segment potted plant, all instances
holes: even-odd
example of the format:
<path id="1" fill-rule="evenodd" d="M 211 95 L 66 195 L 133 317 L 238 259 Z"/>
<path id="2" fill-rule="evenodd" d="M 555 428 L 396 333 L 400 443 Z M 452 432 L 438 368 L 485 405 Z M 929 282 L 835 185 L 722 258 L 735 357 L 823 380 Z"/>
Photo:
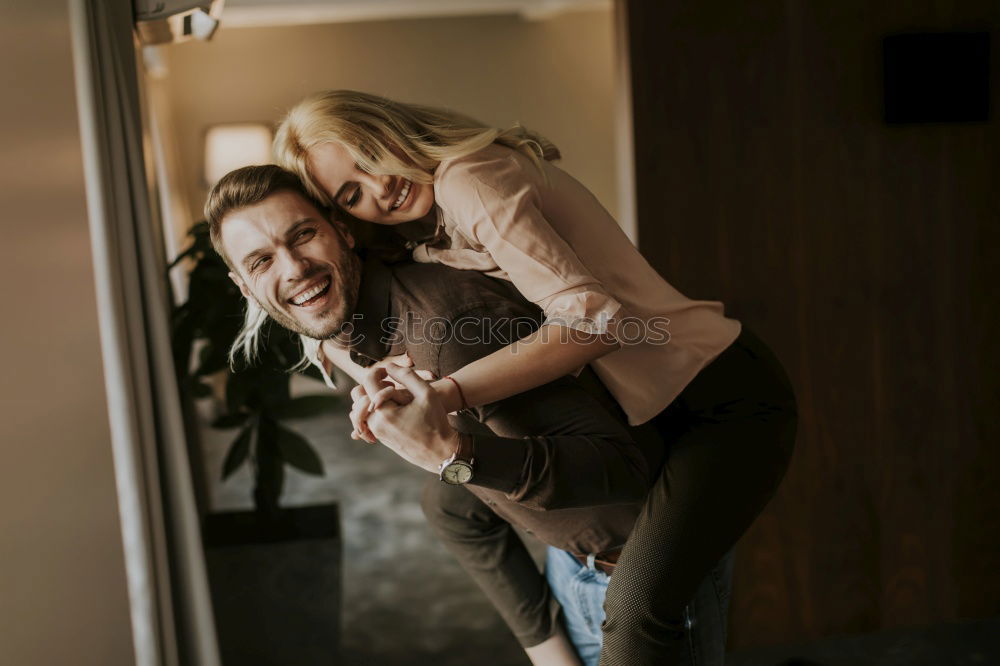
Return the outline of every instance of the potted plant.
<path id="1" fill-rule="evenodd" d="M 242 324 L 244 303 L 237 286 L 228 278 L 228 268 L 212 247 L 207 222 L 200 222 L 189 231 L 190 245 L 170 266 L 191 261 L 188 299 L 174 309 L 172 318 L 173 350 L 181 391 L 194 400 L 214 394 L 207 380 L 225 372 L 224 401 L 212 427 L 238 429 L 224 459 L 220 479 L 225 480 L 246 463 L 252 467 L 254 511 L 204 512 L 203 536 L 221 653 L 226 664 L 334 664 L 339 639 L 340 547 L 338 511 L 335 504 L 288 508 L 280 505 L 287 465 L 311 475 L 323 475 L 323 464 L 310 442 L 286 424 L 287 420 L 314 417 L 345 407 L 338 395 L 291 396 L 291 375 L 301 355 L 297 336 L 269 321 L 261 350 L 252 363 L 242 362 L 230 368 L 229 351 Z"/>

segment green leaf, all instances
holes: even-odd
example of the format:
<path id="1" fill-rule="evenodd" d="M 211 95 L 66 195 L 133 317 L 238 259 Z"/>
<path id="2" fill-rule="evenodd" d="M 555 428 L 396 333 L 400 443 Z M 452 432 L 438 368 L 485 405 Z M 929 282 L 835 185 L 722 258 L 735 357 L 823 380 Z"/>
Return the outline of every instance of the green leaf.
<path id="1" fill-rule="evenodd" d="M 188 376 L 190 369 L 190 360 L 196 328 L 196 324 L 186 305 L 175 308 L 172 319 L 172 351 L 176 370 L 179 376 Z"/>
<path id="2" fill-rule="evenodd" d="M 245 413 L 236 412 L 234 413 L 225 414 L 214 420 L 211 425 L 213 428 L 222 429 L 237 427 L 245 423 L 249 415 Z"/>
<path id="3" fill-rule="evenodd" d="M 227 378 L 226 393 L 226 402 L 228 411 L 233 412 L 237 411 L 246 404 L 255 384 L 252 373 L 242 372 L 230 373 Z"/>
<path id="4" fill-rule="evenodd" d="M 222 475 L 222 479 L 225 480 L 245 462 L 248 456 L 253 433 L 255 429 L 252 424 L 242 430 L 236 439 L 232 443 L 224 461 Z"/>
<path id="5" fill-rule="evenodd" d="M 172 268 L 182 261 L 185 257 L 197 254 L 203 254 L 207 251 L 212 249 L 209 231 L 209 226 L 207 221 L 201 221 L 196 223 L 188 230 L 186 235 L 191 238 L 191 243 L 185 250 L 168 265 L 168 270 Z"/>
<path id="6" fill-rule="evenodd" d="M 301 435 L 279 425 L 277 429 L 277 444 L 281 455 L 285 462 L 305 473 L 317 476 L 324 476 L 323 463 L 311 445 Z"/>
<path id="7" fill-rule="evenodd" d="M 290 377 L 283 369 L 271 367 L 262 367 L 259 382 L 257 386 L 259 396 L 263 404 L 273 409 L 280 405 L 286 404 L 290 399 Z"/>
<path id="8" fill-rule="evenodd" d="M 293 399 L 274 408 L 271 412 L 274 417 L 280 420 L 308 418 L 330 413 L 335 410 L 344 406 L 340 397 L 329 395 L 308 395 Z"/>
<path id="9" fill-rule="evenodd" d="M 206 345 L 200 350 L 199 363 L 195 373 L 196 375 L 208 375 L 228 368 L 228 363 L 227 348 L 223 346 L 213 345 Z"/>
<path id="10" fill-rule="evenodd" d="M 200 250 L 193 244 L 192 244 L 180 254 L 171 262 L 167 266 L 168 271 L 174 268 L 182 261 L 186 258 L 195 254 Z"/>

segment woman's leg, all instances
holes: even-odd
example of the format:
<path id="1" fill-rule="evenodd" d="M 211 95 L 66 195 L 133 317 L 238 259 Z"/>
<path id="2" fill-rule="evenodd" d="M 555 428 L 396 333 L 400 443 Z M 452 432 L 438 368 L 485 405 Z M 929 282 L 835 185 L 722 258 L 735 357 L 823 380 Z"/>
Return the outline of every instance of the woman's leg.
<path id="1" fill-rule="evenodd" d="M 685 628 L 687 651 L 678 661 L 679 666 L 723 666 L 725 659 L 725 650 L 729 596 L 731 588 L 733 553 L 731 549 L 702 581 L 685 610 Z"/>
<path id="2" fill-rule="evenodd" d="M 601 666 L 633 666 L 678 664 L 687 646 L 685 609 L 702 580 L 745 531 L 770 499 L 784 474 L 793 446 L 796 421 L 793 393 L 783 370 L 769 350 L 747 330 L 735 343 L 706 368 L 689 385 L 673 404 L 653 420 L 668 446 L 667 458 L 619 559 L 605 598 L 604 644 L 600 662 Z"/>
<path id="3" fill-rule="evenodd" d="M 603 605 L 610 578 L 602 572 L 582 564 L 571 554 L 550 546 L 547 551 L 545 574 L 553 595 L 560 605 L 567 636 L 585 666 L 597 666 L 603 641 L 601 626 L 604 619 Z M 732 551 L 729 551 L 696 589 L 694 597 L 685 609 L 686 648 L 682 649 L 677 662 L 678 666 L 722 666 L 724 662 L 725 624 L 732 567 Z"/>

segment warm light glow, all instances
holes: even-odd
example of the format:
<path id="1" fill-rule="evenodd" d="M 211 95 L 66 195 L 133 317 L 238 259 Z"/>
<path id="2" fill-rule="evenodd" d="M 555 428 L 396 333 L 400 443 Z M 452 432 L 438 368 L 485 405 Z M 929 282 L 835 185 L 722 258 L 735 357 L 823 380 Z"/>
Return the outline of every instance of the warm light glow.
<path id="1" fill-rule="evenodd" d="M 271 151 L 272 131 L 266 124 L 235 124 L 217 125 L 209 128 L 205 137 L 205 182 L 210 186 L 231 170 L 244 166 L 271 163 Z"/>

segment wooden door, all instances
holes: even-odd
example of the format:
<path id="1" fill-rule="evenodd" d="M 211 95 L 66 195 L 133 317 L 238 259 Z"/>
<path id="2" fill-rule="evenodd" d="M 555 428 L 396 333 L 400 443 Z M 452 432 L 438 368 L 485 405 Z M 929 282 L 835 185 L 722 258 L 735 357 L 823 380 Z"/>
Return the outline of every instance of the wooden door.
<path id="1" fill-rule="evenodd" d="M 1000 448 L 998 444 L 998 322 L 995 293 L 999 283 L 997 93 L 994 74 L 992 123 L 886 126 L 882 119 L 882 38 L 910 30 L 992 30 L 992 71 L 996 74 L 999 4 L 988 0 L 918 3 L 907 0 L 696 2 L 630 0 L 624 4 L 631 61 L 639 247 L 668 280 L 691 297 L 723 300 L 729 312 L 769 342 L 787 367 L 797 390 L 801 417 L 796 454 L 780 493 L 740 544 L 737 557 L 731 647 L 799 641 L 822 636 L 1000 613 Z"/>

